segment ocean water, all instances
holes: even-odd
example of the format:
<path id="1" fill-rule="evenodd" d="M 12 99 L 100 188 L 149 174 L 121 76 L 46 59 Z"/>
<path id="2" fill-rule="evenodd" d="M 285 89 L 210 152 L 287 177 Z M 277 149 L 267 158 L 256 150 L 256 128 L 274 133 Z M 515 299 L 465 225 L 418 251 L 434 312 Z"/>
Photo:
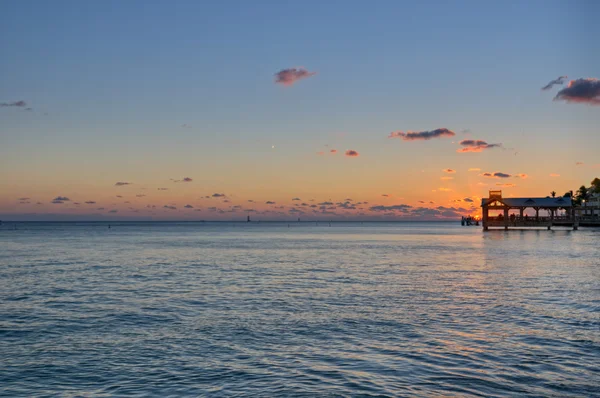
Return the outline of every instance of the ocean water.
<path id="1" fill-rule="evenodd" d="M 21 223 L 14 229 L 11 223 L 0 226 L 0 396 L 269 396 L 382 396 L 587 397 L 600 395 L 600 229 L 504 231 L 483 232 L 477 227 L 462 227 L 457 223 L 300 223 L 122 223 L 62 223 Z"/>

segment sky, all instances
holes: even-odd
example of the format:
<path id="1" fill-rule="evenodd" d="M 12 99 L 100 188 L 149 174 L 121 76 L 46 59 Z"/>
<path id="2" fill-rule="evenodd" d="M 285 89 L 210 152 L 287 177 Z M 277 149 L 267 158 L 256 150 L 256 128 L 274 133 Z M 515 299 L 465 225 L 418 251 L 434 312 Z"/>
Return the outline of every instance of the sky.
<path id="1" fill-rule="evenodd" d="M 546 197 L 552 190 L 561 195 L 600 176 L 600 82 L 600 52 L 598 48 L 600 3 L 594 0 L 505 2 L 384 1 L 171 1 L 25 1 L 0 2 L 0 220 L 243 220 L 248 216 L 263 220 L 320 219 L 369 220 L 449 219 L 479 213 L 479 202 L 492 189 L 501 189 L 504 196 Z"/>

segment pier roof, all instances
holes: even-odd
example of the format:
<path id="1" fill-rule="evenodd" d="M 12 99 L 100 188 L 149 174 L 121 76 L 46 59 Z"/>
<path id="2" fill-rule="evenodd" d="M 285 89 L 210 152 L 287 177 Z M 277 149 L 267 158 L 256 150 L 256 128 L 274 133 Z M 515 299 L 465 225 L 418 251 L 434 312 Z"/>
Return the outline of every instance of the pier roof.
<path id="1" fill-rule="evenodd" d="M 570 197 L 544 197 L 540 198 L 532 197 L 531 198 L 525 197 L 523 198 L 482 198 L 481 207 L 484 207 L 493 202 L 497 201 L 509 207 L 514 207 L 516 208 L 523 207 L 555 208 L 563 208 L 572 207 L 572 202 Z"/>

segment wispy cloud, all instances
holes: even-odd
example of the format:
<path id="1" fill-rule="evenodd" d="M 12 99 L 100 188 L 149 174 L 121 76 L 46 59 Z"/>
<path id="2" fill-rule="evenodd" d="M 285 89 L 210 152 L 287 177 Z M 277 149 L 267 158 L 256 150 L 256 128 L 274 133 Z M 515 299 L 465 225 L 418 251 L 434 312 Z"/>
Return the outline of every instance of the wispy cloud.
<path id="1" fill-rule="evenodd" d="M 176 206 L 164 205 L 163 208 L 171 210 L 175 210 L 177 209 Z"/>
<path id="2" fill-rule="evenodd" d="M 335 149 L 331 149 L 330 152 L 332 154 L 336 154 L 338 151 Z"/>
<path id="3" fill-rule="evenodd" d="M 184 177 L 184 178 L 180 180 L 176 180 L 172 179 L 172 181 L 176 183 L 181 182 L 192 182 L 193 180 L 192 178 L 188 177 Z"/>
<path id="4" fill-rule="evenodd" d="M 167 188 L 157 188 L 157 190 L 162 191 L 166 191 L 169 189 Z"/>
<path id="5" fill-rule="evenodd" d="M 52 200 L 51 203 L 56 204 L 61 204 L 67 201 L 69 201 L 71 200 L 67 197 L 62 196 L 58 196 Z"/>
<path id="6" fill-rule="evenodd" d="M 456 135 L 454 132 L 446 128 L 440 128 L 430 131 L 413 132 L 411 131 L 405 132 L 399 131 L 390 133 L 388 138 L 400 138 L 405 141 L 426 140 L 430 140 L 434 138 L 451 137 Z"/>
<path id="7" fill-rule="evenodd" d="M 223 193 L 213 193 L 212 196 L 213 197 L 217 198 L 218 197 L 223 197 L 227 196 Z"/>
<path id="8" fill-rule="evenodd" d="M 441 171 L 444 171 L 442 172 L 449 173 L 456 173 L 456 170 L 455 170 L 448 168 Z"/>
<path id="9" fill-rule="evenodd" d="M 516 184 L 510 183 L 496 183 L 496 186 L 499 186 L 508 188 L 512 187 L 516 187 Z"/>
<path id="10" fill-rule="evenodd" d="M 132 183 L 128 182 L 117 182 L 116 181 L 115 186 L 119 186 L 132 185 Z"/>
<path id="11" fill-rule="evenodd" d="M 551 81 L 546 85 L 543 88 L 542 86 L 542 90 L 548 90 L 554 86 L 555 85 L 561 85 L 565 82 L 563 81 L 569 77 L 567 76 L 561 76 L 556 79 Z"/>
<path id="12" fill-rule="evenodd" d="M 384 212 L 395 211 L 404 212 L 408 212 L 412 207 L 411 205 L 403 204 L 400 204 L 396 205 L 388 205 L 390 206 L 380 205 L 372 206 L 368 209 L 371 211 L 378 212 L 386 211 Z"/>
<path id="13" fill-rule="evenodd" d="M 581 78 L 576 80 L 572 80 L 568 83 L 567 87 L 559 91 L 553 100 L 563 100 L 567 102 L 580 103 L 586 103 L 592 105 L 600 105 L 600 80 L 593 78 Z"/>
<path id="14" fill-rule="evenodd" d="M 560 177 L 560 174 L 554 173 L 550 173 L 549 176 L 552 177 Z"/>
<path id="15" fill-rule="evenodd" d="M 453 180 L 454 178 L 455 177 L 448 176 L 444 176 L 439 178 L 442 180 Z"/>
<path id="16" fill-rule="evenodd" d="M 347 150 L 345 153 L 346 156 L 351 157 L 358 157 L 359 155 L 360 154 L 356 151 L 354 150 Z"/>
<path id="17" fill-rule="evenodd" d="M 496 172 L 492 173 L 488 172 L 486 172 L 479 175 L 484 177 L 491 178 L 510 178 L 511 176 L 511 174 L 500 172 Z"/>
<path id="18" fill-rule="evenodd" d="M 183 207 L 189 209 L 195 208 L 191 205 L 187 204 Z"/>
<path id="19" fill-rule="evenodd" d="M 274 205 L 277 203 L 273 201 L 266 201 L 265 204 L 270 205 Z"/>
<path id="20" fill-rule="evenodd" d="M 524 173 L 522 173 L 514 175 L 514 177 L 524 179 L 528 178 L 528 175 Z"/>
<path id="21" fill-rule="evenodd" d="M 27 103 L 26 102 L 21 100 L 22 101 L 4 102 L 0 103 L 0 107 L 26 107 L 27 105 Z"/>
<path id="22" fill-rule="evenodd" d="M 584 162 L 579 162 L 579 161 L 574 164 L 577 166 L 585 165 L 584 164 Z"/>
<path id="23" fill-rule="evenodd" d="M 298 81 L 312 76 L 316 75 L 316 72 L 311 72 L 301 67 L 296 68 L 292 68 L 284 69 L 280 71 L 275 74 L 275 83 L 280 84 L 286 86 L 291 86 Z"/>
<path id="24" fill-rule="evenodd" d="M 85 204 L 96 204 L 96 202 L 94 201 L 86 201 Z"/>
<path id="25" fill-rule="evenodd" d="M 479 168 L 469 168 L 468 170 L 469 172 L 474 171 L 481 171 L 481 169 Z"/>
<path id="26" fill-rule="evenodd" d="M 463 140 L 458 143 L 464 148 L 460 148 L 455 151 L 460 153 L 473 152 L 481 152 L 486 149 L 489 149 L 502 147 L 502 143 L 493 144 L 489 144 L 485 141 L 481 140 Z"/>

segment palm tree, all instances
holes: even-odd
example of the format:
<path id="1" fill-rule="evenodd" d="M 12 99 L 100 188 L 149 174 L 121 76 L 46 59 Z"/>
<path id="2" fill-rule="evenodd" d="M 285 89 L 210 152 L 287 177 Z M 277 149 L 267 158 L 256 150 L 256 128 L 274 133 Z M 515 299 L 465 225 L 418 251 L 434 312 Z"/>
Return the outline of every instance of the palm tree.
<path id="1" fill-rule="evenodd" d="M 591 188 L 593 188 L 596 193 L 600 193 L 600 178 L 593 178 L 595 179 L 591 181 Z"/>
<path id="2" fill-rule="evenodd" d="M 579 205 L 581 205 L 583 201 L 588 199 L 588 191 L 587 189 L 583 184 L 577 191 L 574 196 L 574 204 Z"/>
<path id="3" fill-rule="evenodd" d="M 552 190 L 551 195 L 553 198 L 556 196 L 556 192 L 554 191 L 553 192 Z"/>

